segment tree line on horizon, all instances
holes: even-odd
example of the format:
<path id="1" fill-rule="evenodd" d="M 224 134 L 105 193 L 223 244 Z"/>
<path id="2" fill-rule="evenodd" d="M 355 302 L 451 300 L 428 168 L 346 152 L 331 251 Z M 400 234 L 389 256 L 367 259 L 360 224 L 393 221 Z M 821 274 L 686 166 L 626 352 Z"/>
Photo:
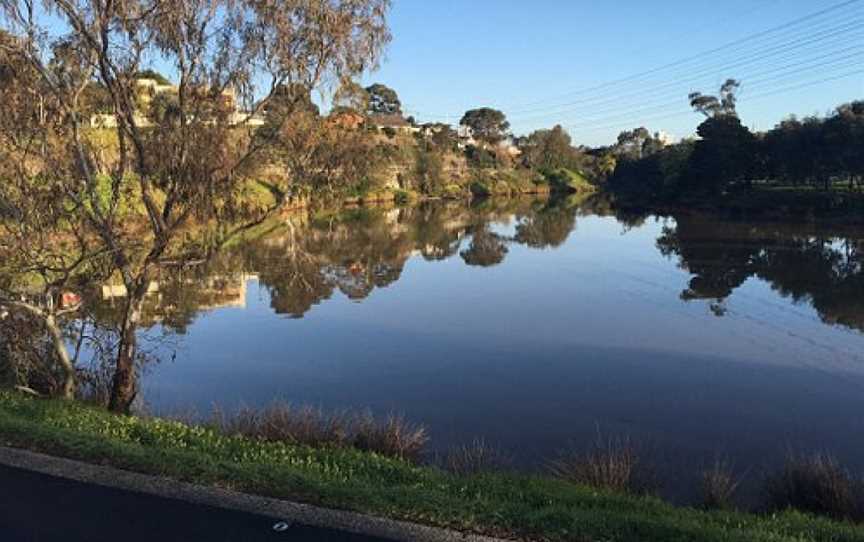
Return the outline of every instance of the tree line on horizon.
<path id="1" fill-rule="evenodd" d="M 864 100 L 840 105 L 828 116 L 812 116 L 801 119 L 791 116 L 767 132 L 753 132 L 742 123 L 736 108 L 739 81 L 729 79 L 721 88 L 718 97 L 693 92 L 689 97 L 691 106 L 706 118 L 697 128 L 698 138 L 666 146 L 658 145 L 646 136 L 642 138 L 638 153 L 619 153 L 615 169 L 608 179 L 609 190 L 635 202 L 670 201 L 682 197 L 712 197 L 740 189 L 745 190 L 764 185 L 802 189 L 818 189 L 824 191 L 861 191 L 864 187 Z"/>

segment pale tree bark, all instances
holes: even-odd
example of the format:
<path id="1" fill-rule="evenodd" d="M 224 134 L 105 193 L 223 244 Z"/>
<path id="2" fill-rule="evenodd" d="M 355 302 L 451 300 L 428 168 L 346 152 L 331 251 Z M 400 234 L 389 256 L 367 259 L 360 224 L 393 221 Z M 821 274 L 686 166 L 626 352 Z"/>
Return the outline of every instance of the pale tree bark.
<path id="1" fill-rule="evenodd" d="M 50 310 L 45 310 L 35 305 L 21 301 L 0 301 L 0 305 L 15 309 L 22 310 L 40 319 L 43 323 L 50 338 L 56 360 L 63 374 L 63 382 L 60 395 L 62 399 L 74 400 L 77 389 L 77 371 L 70 355 L 60 326 L 57 321 L 57 314 Z"/>

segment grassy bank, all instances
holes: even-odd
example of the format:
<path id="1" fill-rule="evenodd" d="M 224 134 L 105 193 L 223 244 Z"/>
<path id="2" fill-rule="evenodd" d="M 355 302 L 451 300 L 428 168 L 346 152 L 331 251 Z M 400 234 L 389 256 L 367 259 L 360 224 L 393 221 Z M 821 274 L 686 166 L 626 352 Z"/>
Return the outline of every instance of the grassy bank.
<path id="1" fill-rule="evenodd" d="M 227 487 L 242 491 L 463 530 L 548 540 L 645 541 L 864 541 L 864 528 L 790 512 L 766 516 L 729 512 L 710 512 L 674 507 L 654 498 L 622 495 L 585 488 L 550 479 L 509 474 L 490 474 L 460 477 L 433 468 L 413 466 L 407 462 L 349 448 L 317 448 L 225 436 L 207 428 L 193 427 L 172 421 L 115 416 L 85 405 L 35 399 L 11 392 L 0 392 L 0 443 L 197 483 Z"/>

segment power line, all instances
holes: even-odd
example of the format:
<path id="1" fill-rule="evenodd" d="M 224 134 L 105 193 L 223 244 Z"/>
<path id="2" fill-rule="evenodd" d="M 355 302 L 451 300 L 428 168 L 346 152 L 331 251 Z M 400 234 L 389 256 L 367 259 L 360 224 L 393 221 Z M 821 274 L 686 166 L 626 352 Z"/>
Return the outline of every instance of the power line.
<path id="1" fill-rule="evenodd" d="M 864 59 L 864 40 L 862 44 L 835 50 L 814 58 L 807 58 L 800 61 L 762 69 L 752 74 L 753 78 L 759 75 L 776 74 L 780 77 L 826 66 L 830 66 L 851 59 Z M 652 95 L 649 89 L 639 93 L 631 95 L 639 100 L 635 104 L 622 98 L 609 101 L 606 107 L 592 107 L 579 117 L 591 119 L 609 113 L 631 112 L 634 104 L 642 108 L 648 105 L 667 104 L 659 100 L 675 99 L 673 103 L 683 103 L 687 93 L 678 89 Z M 751 73 L 739 78 L 747 87 L 761 84 L 765 78 L 757 79 L 750 79 Z M 560 121 L 580 110 L 568 110 L 554 113 Z M 546 118 L 550 115 L 541 115 L 527 118 L 516 118 L 522 122 Z"/>
<path id="2" fill-rule="evenodd" d="M 730 72 L 734 69 L 749 65 L 762 60 L 770 59 L 776 55 L 793 51 L 829 40 L 828 45 L 847 44 L 848 33 L 864 28 L 864 18 L 851 21 L 840 27 L 831 29 L 825 32 L 815 34 L 805 41 L 795 40 L 766 50 L 762 50 L 743 57 L 738 57 L 736 61 L 730 64 L 716 64 L 700 67 L 695 71 L 691 71 L 686 74 L 687 80 L 694 79 L 701 75 L 722 71 Z M 594 97 L 586 98 L 555 106 L 559 108 L 591 103 L 600 100 L 604 103 L 614 100 L 615 93 Z M 660 84 L 658 88 L 666 88 L 681 84 L 681 77 L 675 81 L 668 81 Z M 510 115 L 511 118 L 519 118 L 520 111 L 516 111 L 514 115 Z M 549 107 L 536 109 L 533 111 L 545 111 Z M 637 92 L 644 92 L 644 87 Z"/>
<path id="3" fill-rule="evenodd" d="M 594 97 L 589 97 L 563 104 L 552 106 L 556 110 L 546 113 L 528 116 L 508 110 L 508 117 L 512 120 L 533 120 L 570 113 L 579 110 L 574 106 L 592 104 L 592 109 L 608 104 L 618 104 L 626 98 L 635 97 L 639 98 L 647 93 L 655 93 L 661 89 L 671 89 L 686 84 L 695 84 L 701 76 L 712 74 L 722 71 L 730 72 L 734 69 L 756 65 L 761 61 L 784 62 L 788 59 L 804 58 L 809 55 L 827 50 L 831 47 L 848 44 L 850 38 L 858 38 L 859 35 L 851 33 L 864 27 L 864 18 L 847 21 L 843 25 L 830 28 L 820 28 L 821 32 L 816 32 L 812 29 L 802 29 L 809 37 L 803 40 L 796 35 L 792 41 L 770 43 L 771 48 L 736 56 L 733 62 L 724 64 L 712 60 L 706 66 L 704 60 L 698 69 L 685 72 L 675 80 L 662 82 L 653 86 L 641 85 L 638 90 L 633 90 L 629 87 Z M 441 118 L 441 115 L 432 115 L 427 113 L 423 116 Z M 548 107 L 534 109 L 541 112 L 550 108 Z M 787 54 L 779 58 L 773 58 L 782 54 Z M 813 45 L 809 51 L 805 49 Z"/>
<path id="4" fill-rule="evenodd" d="M 691 61 L 700 59 L 707 55 L 726 50 L 733 46 L 744 44 L 773 33 L 790 28 L 859 3 L 862 0 L 847 0 L 810 14 L 801 17 L 789 22 L 732 41 L 722 45 L 676 61 L 632 75 L 580 90 L 570 92 L 561 96 L 565 97 L 582 94 L 614 85 L 635 80 L 646 75 L 651 75 L 673 67 L 676 67 Z M 551 99 L 545 99 L 534 102 L 522 104 L 527 106 L 551 101 Z"/>
<path id="5" fill-rule="evenodd" d="M 617 119 L 631 118 L 641 114 L 666 111 L 672 109 L 676 109 L 683 104 L 685 100 L 680 100 L 670 103 L 634 111 L 630 111 L 615 115 L 610 115 L 584 120 L 579 123 L 572 123 L 567 125 L 572 127 L 598 123 L 602 123 Z M 848 55 L 836 62 L 822 65 L 823 70 L 809 71 L 808 76 L 817 73 L 824 73 L 828 75 L 839 70 L 864 66 L 864 57 L 856 55 Z M 761 89 L 771 89 L 780 85 L 782 86 L 790 82 L 790 75 L 806 71 L 803 69 L 799 69 L 794 72 L 789 72 L 761 80 L 748 88 Z M 749 101 L 755 97 L 748 97 Z"/>
<path id="6" fill-rule="evenodd" d="M 656 113 L 660 113 L 668 111 L 679 111 L 682 104 L 683 100 L 678 101 L 655 107 L 608 116 L 584 120 L 578 123 L 570 123 L 565 126 L 573 129 L 592 126 L 598 124 L 604 125 L 613 121 L 634 126 L 640 124 L 644 124 L 646 120 L 654 119 L 655 117 L 644 117 L 645 114 Z M 837 71 L 864 66 L 864 59 L 856 59 L 851 62 L 845 62 L 831 68 L 827 73 L 824 70 L 818 73 L 832 74 Z M 781 77 L 773 80 L 771 85 L 767 85 L 763 87 L 753 87 L 760 89 L 764 88 L 771 89 L 771 93 L 779 84 L 782 90 L 791 80 L 787 77 Z M 746 99 L 752 101 L 762 94 L 757 94 Z M 638 121 L 629 121 L 625 122 L 624 119 L 632 119 L 638 116 L 640 117 Z M 692 108 L 682 112 L 692 113 Z"/>
<path id="7" fill-rule="evenodd" d="M 796 91 L 827 83 L 864 75 L 864 69 L 853 70 L 842 74 L 813 81 L 810 81 L 773 90 L 758 94 L 747 99 L 750 101 L 755 101 L 780 94 Z M 575 125 L 567 125 L 566 128 L 579 128 L 580 133 L 590 133 L 619 128 L 631 127 L 635 124 L 623 122 L 599 126 L 595 125 L 586 129 L 582 129 Z M 693 109 L 685 111 L 680 111 L 668 114 L 642 119 L 642 125 L 648 121 L 664 120 L 687 115 L 694 115 Z"/>
<path id="8" fill-rule="evenodd" d="M 702 65 L 696 72 L 690 71 L 686 74 L 688 81 L 695 81 L 697 75 L 749 65 L 776 55 L 789 52 L 833 38 L 843 38 L 847 33 L 861 28 L 861 19 L 847 20 L 848 14 L 844 10 L 856 6 L 862 0 L 848 0 L 763 31 L 746 36 L 709 50 L 650 70 L 585 89 L 568 93 L 562 96 L 588 95 L 592 92 L 626 82 L 634 82 L 646 76 L 660 73 L 671 68 L 680 68 L 698 60 Z M 769 47 L 743 57 L 739 55 L 731 65 L 717 65 L 717 59 L 710 61 L 714 64 L 704 66 L 706 57 L 719 52 L 729 55 L 740 49 L 751 48 L 755 45 L 760 45 L 758 40 L 767 41 L 761 45 Z M 600 101 L 597 105 L 610 104 L 630 96 L 636 96 L 632 93 L 615 96 L 614 92 L 594 97 L 587 97 L 565 104 L 558 104 L 535 109 L 539 111 L 585 103 Z M 680 85 L 682 81 L 670 81 L 657 86 L 640 89 L 639 94 Z M 459 115 L 423 114 L 428 117 L 443 118 L 457 117 Z M 519 117 L 519 113 L 534 111 L 532 110 L 511 111 L 511 119 Z M 559 115 L 568 111 L 549 112 L 546 116 Z M 837 26 L 837 17 L 843 18 L 844 24 Z M 808 39 L 802 40 L 800 34 L 805 31 Z M 532 103 L 537 104 L 548 102 L 548 99 Z M 803 28 L 797 28 L 807 23 L 811 24 Z M 826 15 L 831 16 L 822 21 Z"/>
<path id="9" fill-rule="evenodd" d="M 663 96 L 683 96 L 694 89 L 693 85 L 713 74 L 715 70 L 695 73 L 692 79 L 668 82 L 654 87 L 644 87 L 624 94 L 614 95 L 593 104 L 584 103 L 579 106 L 536 115 L 526 116 L 517 115 L 513 116 L 508 115 L 511 120 L 527 121 L 538 120 L 554 116 L 558 117 L 579 112 L 590 107 L 591 113 L 605 110 L 607 105 L 619 110 L 631 97 L 643 102 L 646 95 L 658 94 L 659 90 L 670 89 L 659 94 Z M 750 67 L 754 74 L 749 71 L 742 74 L 736 74 L 736 78 L 747 84 L 750 76 L 774 72 L 817 60 L 826 59 L 839 55 L 860 47 L 860 44 L 850 47 L 838 48 L 838 44 L 845 45 L 850 42 L 849 36 L 844 35 L 842 40 L 830 43 L 830 47 L 823 47 L 815 49 L 804 54 L 797 53 L 793 55 L 770 60 L 767 65 L 757 64 Z M 790 61 L 799 59 L 799 63 L 785 64 L 778 68 L 777 63 Z M 733 69 L 724 67 L 716 70 L 731 73 Z M 858 33 L 851 36 L 853 38 L 864 38 L 864 34 Z M 819 56 L 811 57 L 815 53 L 824 53 Z M 691 85 L 685 89 L 685 85 Z M 864 24 L 859 25 L 864 28 Z"/>

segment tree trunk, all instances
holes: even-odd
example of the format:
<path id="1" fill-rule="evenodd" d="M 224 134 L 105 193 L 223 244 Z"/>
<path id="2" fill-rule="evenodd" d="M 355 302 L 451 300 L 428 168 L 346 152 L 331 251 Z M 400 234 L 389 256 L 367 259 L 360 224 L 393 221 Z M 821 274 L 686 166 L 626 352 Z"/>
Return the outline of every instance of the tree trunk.
<path id="1" fill-rule="evenodd" d="M 45 317 L 45 325 L 51 337 L 52 343 L 59 363 L 63 372 L 64 378 L 61 394 L 62 399 L 71 400 L 75 398 L 75 394 L 77 387 L 77 376 L 75 367 L 69 356 L 61 331 L 53 315 L 49 315 Z"/>
<path id="2" fill-rule="evenodd" d="M 77 375 L 75 366 L 69 355 L 62 333 L 52 309 L 47 312 L 34 305 L 18 301 L 14 301 L 8 305 L 25 311 L 41 319 L 50 337 L 52 345 L 64 376 L 64 380 L 61 392 L 61 396 L 65 399 L 74 399 L 77 388 Z"/>
<path id="3" fill-rule="evenodd" d="M 147 281 L 141 281 L 132 289 L 127 288 L 127 302 L 125 314 L 120 330 L 120 338 L 109 403 L 109 410 L 116 413 L 128 413 L 138 393 L 137 374 L 135 363 L 137 354 L 137 330 L 141 315 L 141 309 L 147 288 Z"/>

